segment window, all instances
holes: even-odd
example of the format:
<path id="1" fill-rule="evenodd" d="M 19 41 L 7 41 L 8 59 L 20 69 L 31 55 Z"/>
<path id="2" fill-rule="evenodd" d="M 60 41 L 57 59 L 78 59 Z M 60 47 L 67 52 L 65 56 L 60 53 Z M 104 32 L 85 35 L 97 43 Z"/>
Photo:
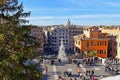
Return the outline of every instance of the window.
<path id="1" fill-rule="evenodd" d="M 106 45 L 106 40 L 104 43 L 105 47 Z"/>
<path id="2" fill-rule="evenodd" d="M 77 45 L 77 40 L 76 43 Z"/>
<path id="3" fill-rule="evenodd" d="M 87 42 L 86 45 L 87 49 L 89 46 L 89 42 Z"/>
<path id="4" fill-rule="evenodd" d="M 100 50 L 98 50 L 97 53 L 100 54 Z"/>
<path id="5" fill-rule="evenodd" d="M 99 44 L 100 44 L 101 47 L 102 44 L 101 40 Z"/>
<path id="6" fill-rule="evenodd" d="M 91 42 L 91 46 L 93 46 L 93 42 Z"/>
<path id="7" fill-rule="evenodd" d="M 68 45 L 68 43 L 65 44 Z"/>
<path id="8" fill-rule="evenodd" d="M 117 44 L 117 42 L 114 42 L 114 46 L 118 45 Z"/>
<path id="9" fill-rule="evenodd" d="M 103 50 L 103 54 L 106 54 L 106 50 Z"/>
<path id="10" fill-rule="evenodd" d="M 80 45 L 80 41 L 79 40 L 78 45 Z"/>
<path id="11" fill-rule="evenodd" d="M 96 46 L 96 42 L 94 42 L 94 46 Z"/>
<path id="12" fill-rule="evenodd" d="M 99 40 L 97 43 L 98 47 L 99 45 Z"/>

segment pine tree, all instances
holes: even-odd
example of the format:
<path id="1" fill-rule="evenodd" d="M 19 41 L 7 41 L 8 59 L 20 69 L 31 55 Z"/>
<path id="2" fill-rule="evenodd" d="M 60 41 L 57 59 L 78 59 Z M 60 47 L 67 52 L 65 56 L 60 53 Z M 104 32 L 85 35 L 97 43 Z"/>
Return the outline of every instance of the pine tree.
<path id="1" fill-rule="evenodd" d="M 32 64 L 26 65 L 26 61 L 29 59 L 31 60 L 37 56 L 38 56 L 38 54 L 35 50 L 40 43 L 36 41 L 36 38 L 30 35 L 30 27 L 23 27 L 20 25 L 29 21 L 25 20 L 26 17 L 30 16 L 30 12 L 26 13 L 24 12 L 23 8 L 23 4 L 18 4 L 18 0 L 0 0 L 0 20 L 1 18 L 0 25 L 0 59 L 0 80 L 34 80 L 40 80 L 42 78 L 42 74 L 37 68 L 37 66 L 40 64 Z"/>

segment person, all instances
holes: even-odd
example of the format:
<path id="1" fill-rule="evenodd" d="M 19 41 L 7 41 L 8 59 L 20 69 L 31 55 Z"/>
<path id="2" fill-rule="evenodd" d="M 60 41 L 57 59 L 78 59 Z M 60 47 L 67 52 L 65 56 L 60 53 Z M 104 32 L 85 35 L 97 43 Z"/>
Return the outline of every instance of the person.
<path id="1" fill-rule="evenodd" d="M 48 71 L 48 67 L 46 65 L 45 67 L 46 75 Z"/>
<path id="2" fill-rule="evenodd" d="M 82 77 L 82 75 L 80 67 L 77 68 L 78 75 L 81 79 Z"/>
<path id="3" fill-rule="evenodd" d="M 77 68 L 78 76 L 81 72 L 80 67 Z"/>
<path id="4" fill-rule="evenodd" d="M 71 80 L 72 80 L 72 78 L 68 79 Z"/>
<path id="5" fill-rule="evenodd" d="M 80 66 L 80 62 L 78 62 L 77 65 L 78 68 Z"/>
<path id="6" fill-rule="evenodd" d="M 58 79 L 59 80 L 63 80 L 61 76 L 59 74 Z"/>
<path id="7" fill-rule="evenodd" d="M 86 70 L 86 77 L 88 74 L 88 70 Z"/>
<path id="8" fill-rule="evenodd" d="M 101 76 L 97 79 L 100 80 L 102 79 L 102 76 Z"/>
<path id="9" fill-rule="evenodd" d="M 85 76 L 83 74 L 82 80 L 86 80 Z"/>
<path id="10" fill-rule="evenodd" d="M 94 75 L 91 75 L 90 78 L 90 80 L 94 80 Z"/>
<path id="11" fill-rule="evenodd" d="M 88 70 L 89 75 L 92 73 L 90 72 L 92 71 Z"/>
<path id="12" fill-rule="evenodd" d="M 77 80 L 76 76 L 75 78 L 74 76 L 74 80 Z"/>
<path id="13" fill-rule="evenodd" d="M 100 76 L 98 79 L 99 80 L 101 80 Z"/>
<path id="14" fill-rule="evenodd" d="M 51 65 L 55 64 L 54 63 L 54 60 L 51 60 Z"/>
<path id="15" fill-rule="evenodd" d="M 92 75 L 94 75 L 94 70 L 92 70 Z"/>
<path id="16" fill-rule="evenodd" d="M 59 63 L 61 63 L 61 59 L 58 59 Z"/>

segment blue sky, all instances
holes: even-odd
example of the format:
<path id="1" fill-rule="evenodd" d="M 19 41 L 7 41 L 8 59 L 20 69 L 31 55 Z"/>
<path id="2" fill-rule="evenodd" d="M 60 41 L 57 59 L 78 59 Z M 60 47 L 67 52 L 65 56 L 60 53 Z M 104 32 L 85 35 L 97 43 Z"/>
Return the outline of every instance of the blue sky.
<path id="1" fill-rule="evenodd" d="M 29 24 L 38 25 L 46 25 L 61 24 L 65 25 L 68 19 L 70 19 L 71 23 L 77 25 L 120 25 L 120 0 L 19 0 L 19 2 L 23 2 L 24 7 L 24 11 L 27 12 L 27 11 L 31 11 L 31 16 L 28 18 L 26 18 L 30 21 Z"/>

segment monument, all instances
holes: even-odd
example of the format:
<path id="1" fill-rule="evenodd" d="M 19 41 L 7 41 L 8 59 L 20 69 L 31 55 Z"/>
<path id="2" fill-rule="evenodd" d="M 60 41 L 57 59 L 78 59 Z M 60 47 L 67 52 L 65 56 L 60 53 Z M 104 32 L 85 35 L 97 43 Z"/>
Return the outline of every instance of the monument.
<path id="1" fill-rule="evenodd" d="M 58 58 L 56 59 L 65 60 L 65 61 L 68 60 L 67 57 L 67 55 L 65 51 L 65 47 L 63 41 L 63 39 L 61 39 L 61 44 L 59 48 L 58 54 Z"/>

